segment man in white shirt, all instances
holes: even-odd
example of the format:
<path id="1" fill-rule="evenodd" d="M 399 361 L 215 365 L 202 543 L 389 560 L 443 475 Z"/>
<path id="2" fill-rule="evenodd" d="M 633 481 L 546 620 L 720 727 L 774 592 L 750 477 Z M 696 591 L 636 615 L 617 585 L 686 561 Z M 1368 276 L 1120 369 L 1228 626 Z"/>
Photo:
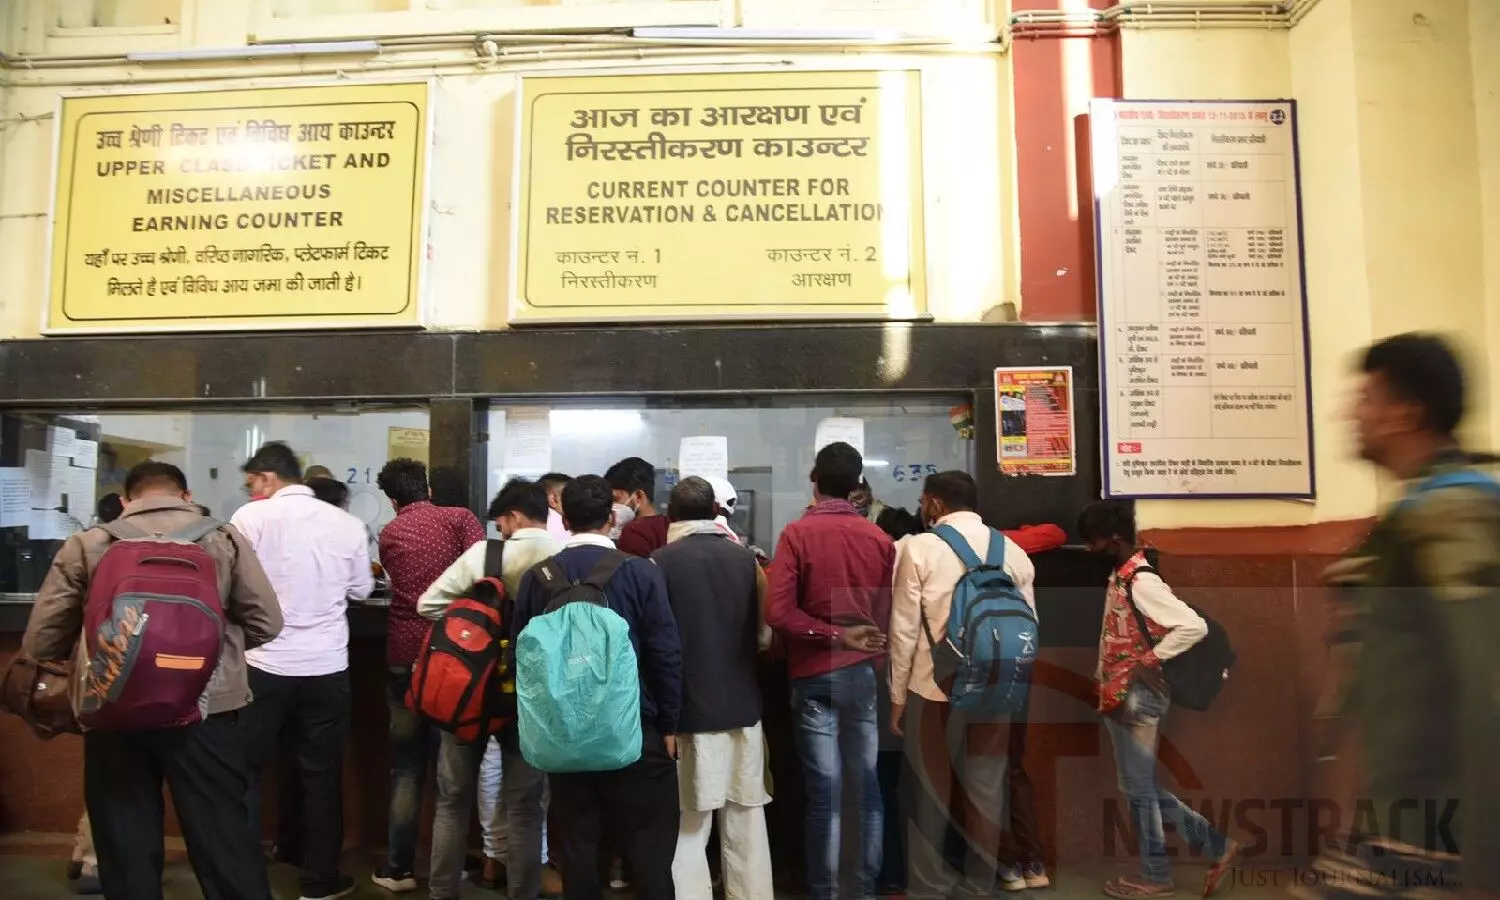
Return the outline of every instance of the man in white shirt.
<path id="1" fill-rule="evenodd" d="M 231 521 L 252 545 L 278 597 L 286 625 L 277 639 L 246 653 L 253 701 L 240 720 L 252 773 L 250 820 L 259 831 L 259 776 L 275 750 L 284 729 L 298 761 L 304 811 L 300 885 L 304 900 L 340 897 L 354 890 L 354 879 L 340 874 L 339 861 L 342 848 L 342 760 L 350 716 L 347 602 L 366 599 L 374 588 L 365 525 L 351 514 L 318 499 L 302 482 L 302 467 L 291 447 L 275 441 L 264 445 L 244 466 L 246 489 L 257 500 L 238 509 Z M 281 772 L 279 778 L 297 777 L 292 772 Z"/>
<path id="2" fill-rule="evenodd" d="M 916 779 L 907 825 L 909 855 L 908 896 L 914 899 L 949 897 L 962 877 L 964 896 L 990 896 L 996 883 L 1008 890 L 1046 886 L 1046 876 L 1039 860 L 994 860 L 1000 844 L 1000 831 L 1009 825 L 1008 758 L 1012 723 L 947 710 L 948 697 L 935 681 L 930 637 L 946 635 L 955 587 L 968 571 L 964 562 L 940 535 L 930 532 L 911 536 L 899 545 L 894 579 L 889 641 L 890 655 L 891 731 L 906 737 L 909 774 Z M 984 523 L 976 511 L 979 490 L 970 474 L 951 470 L 927 477 L 920 504 L 925 521 L 954 530 L 980 560 L 986 560 L 993 541 L 1003 542 L 1003 568 L 1035 615 L 1034 569 L 1023 549 Z M 963 873 L 954 872 L 943 856 L 945 835 L 954 824 L 960 824 L 969 844 Z M 988 821 L 955 823 L 952 811 L 962 808 L 962 791 L 967 791 L 974 809 L 985 811 Z M 920 739 L 923 730 L 937 729 L 945 735 L 946 758 L 933 759 L 921 750 L 934 742 Z"/>
<path id="3" fill-rule="evenodd" d="M 546 835 L 543 802 L 546 777 L 523 760 L 514 720 L 493 738 L 478 742 L 459 741 L 452 733 L 443 732 L 437 770 L 438 795 L 429 890 L 432 900 L 453 900 L 459 896 L 471 812 L 478 792 L 486 858 L 486 881 L 498 883 L 498 865 L 504 864 L 509 900 L 536 900 L 537 896 L 560 894 L 560 879 L 554 871 L 546 870 Z M 515 478 L 504 486 L 488 510 L 504 540 L 500 576 L 509 598 L 515 598 L 527 570 L 563 549 L 546 528 L 548 501 L 545 487 Z M 484 577 L 489 541 L 480 541 L 470 548 L 433 583 L 416 604 L 419 614 L 430 619 L 440 618 L 449 605 Z"/>

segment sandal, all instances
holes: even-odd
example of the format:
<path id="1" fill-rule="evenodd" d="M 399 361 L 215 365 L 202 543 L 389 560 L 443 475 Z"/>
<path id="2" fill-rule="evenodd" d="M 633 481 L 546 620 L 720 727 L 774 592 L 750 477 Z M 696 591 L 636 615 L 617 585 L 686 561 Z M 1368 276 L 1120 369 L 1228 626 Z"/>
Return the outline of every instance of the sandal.
<path id="1" fill-rule="evenodd" d="M 1171 897 L 1175 895 L 1175 886 L 1172 882 L 1160 883 L 1134 879 L 1127 877 L 1121 877 L 1106 883 L 1103 889 L 1104 894 L 1116 900 L 1144 900 Z"/>

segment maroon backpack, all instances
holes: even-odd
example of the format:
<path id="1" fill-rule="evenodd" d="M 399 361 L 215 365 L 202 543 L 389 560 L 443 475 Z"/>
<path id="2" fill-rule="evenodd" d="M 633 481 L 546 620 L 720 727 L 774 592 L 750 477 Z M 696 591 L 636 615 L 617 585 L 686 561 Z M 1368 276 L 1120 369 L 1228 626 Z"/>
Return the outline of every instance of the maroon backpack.
<path id="1" fill-rule="evenodd" d="M 82 676 L 78 721 L 86 728 L 105 730 L 157 729 L 185 726 L 200 721 L 206 711 L 206 689 L 219 661 L 224 634 L 224 612 L 216 563 L 199 542 L 224 526 L 221 522 L 205 517 L 172 534 L 148 533 L 124 519 L 101 526 L 114 540 L 105 551 L 91 577 L 84 613 L 83 637 L 88 665 Z"/>

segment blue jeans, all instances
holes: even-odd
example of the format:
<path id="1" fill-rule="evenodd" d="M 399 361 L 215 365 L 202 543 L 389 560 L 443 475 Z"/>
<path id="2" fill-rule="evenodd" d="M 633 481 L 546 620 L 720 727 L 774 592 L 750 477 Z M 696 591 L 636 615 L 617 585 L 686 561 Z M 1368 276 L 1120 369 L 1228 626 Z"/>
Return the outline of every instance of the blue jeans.
<path id="1" fill-rule="evenodd" d="M 395 872 L 408 872 L 414 869 L 422 805 L 422 797 L 429 761 L 435 757 L 439 732 L 429 721 L 406 707 L 405 698 L 411 682 L 411 667 L 393 667 L 389 670 L 388 691 L 390 755 L 391 760 L 388 823 L 388 864 Z"/>
<path id="2" fill-rule="evenodd" d="M 1120 788 L 1127 798 L 1133 823 L 1139 836 L 1142 873 L 1147 880 L 1159 883 L 1171 883 L 1171 863 L 1166 854 L 1164 824 L 1169 821 L 1194 849 L 1206 849 L 1210 857 L 1217 859 L 1225 850 L 1226 838 L 1212 829 L 1207 820 L 1156 783 L 1156 751 L 1160 722 L 1171 704 L 1168 697 L 1140 683 L 1132 685 L 1123 704 L 1104 719 L 1114 746 Z"/>
<path id="3" fill-rule="evenodd" d="M 847 768 L 857 780 L 859 803 L 859 869 L 855 886 L 857 898 L 873 897 L 882 860 L 883 814 L 877 761 L 879 747 L 876 674 L 873 665 L 864 663 L 827 673 L 792 681 L 793 712 L 799 753 L 804 768 L 807 798 L 806 824 L 808 897 L 812 900 L 835 900 L 839 895 L 839 873 L 843 774 Z"/>

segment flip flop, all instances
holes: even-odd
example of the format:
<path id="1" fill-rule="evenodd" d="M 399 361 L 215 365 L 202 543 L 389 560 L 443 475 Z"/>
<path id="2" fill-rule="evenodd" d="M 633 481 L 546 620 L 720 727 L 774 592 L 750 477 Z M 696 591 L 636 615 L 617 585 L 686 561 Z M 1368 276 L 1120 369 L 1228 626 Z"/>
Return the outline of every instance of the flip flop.
<path id="1" fill-rule="evenodd" d="M 1136 880 L 1123 876 L 1106 883 L 1103 889 L 1104 894 L 1116 900 L 1151 900 L 1175 896 L 1175 886 L 1171 883 L 1156 883 Z"/>
<path id="2" fill-rule="evenodd" d="M 1205 878 L 1203 897 L 1208 898 L 1218 889 L 1223 881 L 1233 870 L 1233 865 L 1240 852 L 1240 845 L 1234 841 L 1226 839 L 1225 850 L 1221 855 L 1209 868 Z"/>

